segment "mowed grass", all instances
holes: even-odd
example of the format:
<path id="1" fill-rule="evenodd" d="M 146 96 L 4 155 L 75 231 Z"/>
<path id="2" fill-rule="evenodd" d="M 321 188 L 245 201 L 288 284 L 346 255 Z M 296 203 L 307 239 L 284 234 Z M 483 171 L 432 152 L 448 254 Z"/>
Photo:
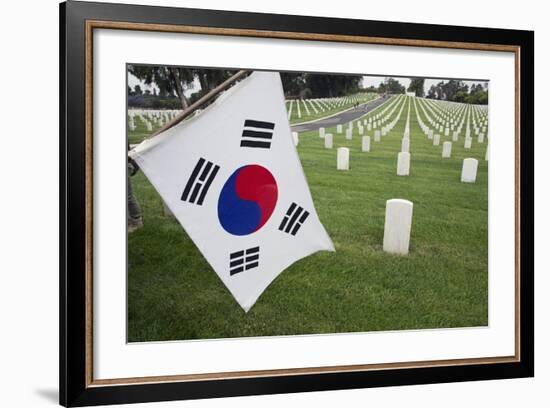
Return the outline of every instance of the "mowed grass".
<path id="1" fill-rule="evenodd" d="M 478 144 L 475 137 L 470 150 L 464 150 L 464 131 L 453 145 L 452 159 L 441 159 L 441 146 L 435 146 L 420 132 L 413 104 L 411 111 L 411 174 L 407 177 L 396 177 L 396 162 L 406 119 L 406 106 L 396 127 L 378 143 L 371 141 L 371 153 L 361 153 L 361 140 L 356 127 L 351 142 L 333 129 L 326 129 L 334 134 L 334 149 L 325 149 L 317 132 L 301 133 L 298 150 L 319 216 L 336 246 L 336 253 L 320 252 L 299 261 L 283 272 L 267 289 L 249 313 L 244 313 L 175 219 L 163 216 L 160 198 L 141 172 L 132 179 L 144 215 L 144 227 L 128 236 L 128 338 L 130 342 L 368 331 L 484 326 L 488 324 L 487 163 L 484 159 L 486 143 Z M 391 255 L 382 251 L 385 203 L 390 198 L 405 198 L 415 203 L 409 256 Z M 465 156 L 480 160 L 476 184 L 460 183 L 462 160 Z M 336 147 L 350 147 L 351 170 L 346 172 L 336 171 Z"/>

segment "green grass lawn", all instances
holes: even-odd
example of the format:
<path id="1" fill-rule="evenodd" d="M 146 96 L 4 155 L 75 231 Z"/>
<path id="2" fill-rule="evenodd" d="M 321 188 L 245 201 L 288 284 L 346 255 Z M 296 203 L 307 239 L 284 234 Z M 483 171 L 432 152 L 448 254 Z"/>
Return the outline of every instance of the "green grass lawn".
<path id="1" fill-rule="evenodd" d="M 244 313 L 175 219 L 163 215 L 160 198 L 141 172 L 132 179 L 143 212 L 144 227 L 128 236 L 128 338 L 130 342 L 365 331 L 482 326 L 488 324 L 488 196 L 487 163 L 484 159 L 486 144 L 478 144 L 475 136 L 470 150 L 464 150 L 464 130 L 458 142 L 453 143 L 452 159 L 441 159 L 441 146 L 434 146 L 419 129 L 413 104 L 411 110 L 411 174 L 407 177 L 396 177 L 396 163 L 407 112 L 407 106 L 395 128 L 378 143 L 371 140 L 371 153 L 361 153 L 361 139 L 355 126 L 351 142 L 331 128 L 326 131 L 334 134 L 334 149 L 326 150 L 317 132 L 301 133 L 298 150 L 319 216 L 336 246 L 336 253 L 320 252 L 299 261 L 283 272 L 266 290 L 249 313 Z M 409 256 L 394 256 L 382 251 L 385 203 L 390 198 L 405 198 L 415 203 Z M 462 160 L 465 156 L 480 160 L 476 184 L 460 183 Z M 351 169 L 347 172 L 336 172 L 336 147 L 349 146 Z M 139 127 L 129 140 L 139 140 Z M 441 135 L 441 143 L 451 138 Z"/>

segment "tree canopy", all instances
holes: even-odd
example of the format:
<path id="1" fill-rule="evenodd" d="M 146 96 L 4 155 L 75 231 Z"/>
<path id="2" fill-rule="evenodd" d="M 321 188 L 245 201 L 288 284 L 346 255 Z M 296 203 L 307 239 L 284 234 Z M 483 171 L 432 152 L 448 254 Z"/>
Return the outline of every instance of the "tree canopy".
<path id="1" fill-rule="evenodd" d="M 329 74 L 307 73 L 281 73 L 281 77 L 285 94 L 286 97 L 297 98 L 312 98 L 335 97 L 343 96 L 359 92 L 361 89 L 362 75 L 341 75 Z"/>
<path id="2" fill-rule="evenodd" d="M 180 101 L 181 106 L 184 110 L 191 103 L 189 99 L 186 95 L 186 91 L 193 89 L 195 80 L 200 83 L 201 89 L 196 94 L 194 99 L 209 91 L 235 73 L 237 71 L 232 70 L 216 69 L 203 69 L 185 68 L 169 66 L 134 65 L 128 65 L 128 71 L 143 82 L 148 85 L 154 84 L 159 90 L 159 96 L 164 97 L 176 96 Z M 134 93 L 137 95 L 137 88 Z"/>
<path id="3" fill-rule="evenodd" d="M 445 100 L 464 103 L 477 104 L 488 104 L 488 93 L 487 84 L 484 85 L 480 84 L 472 84 L 470 88 L 462 80 L 450 80 L 446 82 L 442 81 L 436 84 L 431 86 L 426 97 L 433 99 Z"/>
<path id="4" fill-rule="evenodd" d="M 416 97 L 424 97 L 424 88 L 425 78 L 410 78 L 411 82 L 408 88 L 407 89 L 408 92 L 414 92 Z"/>
<path id="5" fill-rule="evenodd" d="M 388 77 L 380 84 L 378 89 L 379 93 L 402 94 L 406 93 L 405 92 L 405 87 L 397 80 L 394 78 Z"/>

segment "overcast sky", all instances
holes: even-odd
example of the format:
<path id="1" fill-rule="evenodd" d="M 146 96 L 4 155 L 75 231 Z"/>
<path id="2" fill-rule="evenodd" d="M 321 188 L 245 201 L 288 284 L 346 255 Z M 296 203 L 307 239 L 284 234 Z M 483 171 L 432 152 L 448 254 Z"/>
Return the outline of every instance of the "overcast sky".
<path id="1" fill-rule="evenodd" d="M 386 77 L 382 76 L 364 76 L 362 85 L 365 87 L 373 86 L 378 87 L 379 84 L 384 81 Z M 143 91 L 148 90 L 153 91 L 153 86 L 146 85 L 144 82 L 138 79 L 130 73 L 128 73 L 128 85 L 134 90 L 135 85 L 139 84 Z M 193 86 L 185 91 L 186 96 L 189 96 L 200 89 L 200 85 L 199 80 L 195 79 Z M 424 85 L 424 90 L 426 95 L 431 86 L 436 84 L 442 80 L 440 79 L 426 79 Z M 409 78 L 393 77 L 406 87 L 407 89 L 411 81 Z M 462 81 L 469 86 L 479 83 L 483 84 L 485 82 L 475 81 Z"/>

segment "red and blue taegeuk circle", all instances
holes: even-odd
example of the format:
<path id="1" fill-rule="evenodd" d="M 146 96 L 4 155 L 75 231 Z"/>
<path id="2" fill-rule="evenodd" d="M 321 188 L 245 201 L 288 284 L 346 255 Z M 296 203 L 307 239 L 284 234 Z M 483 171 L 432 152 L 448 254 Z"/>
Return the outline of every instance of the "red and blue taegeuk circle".
<path id="1" fill-rule="evenodd" d="M 218 201 L 218 218 L 224 230 L 231 234 L 241 236 L 253 233 L 263 227 L 273 213 L 278 197 L 278 187 L 275 179 L 269 170 L 257 164 L 251 164 L 240 167 L 228 178 L 221 191 Z"/>

